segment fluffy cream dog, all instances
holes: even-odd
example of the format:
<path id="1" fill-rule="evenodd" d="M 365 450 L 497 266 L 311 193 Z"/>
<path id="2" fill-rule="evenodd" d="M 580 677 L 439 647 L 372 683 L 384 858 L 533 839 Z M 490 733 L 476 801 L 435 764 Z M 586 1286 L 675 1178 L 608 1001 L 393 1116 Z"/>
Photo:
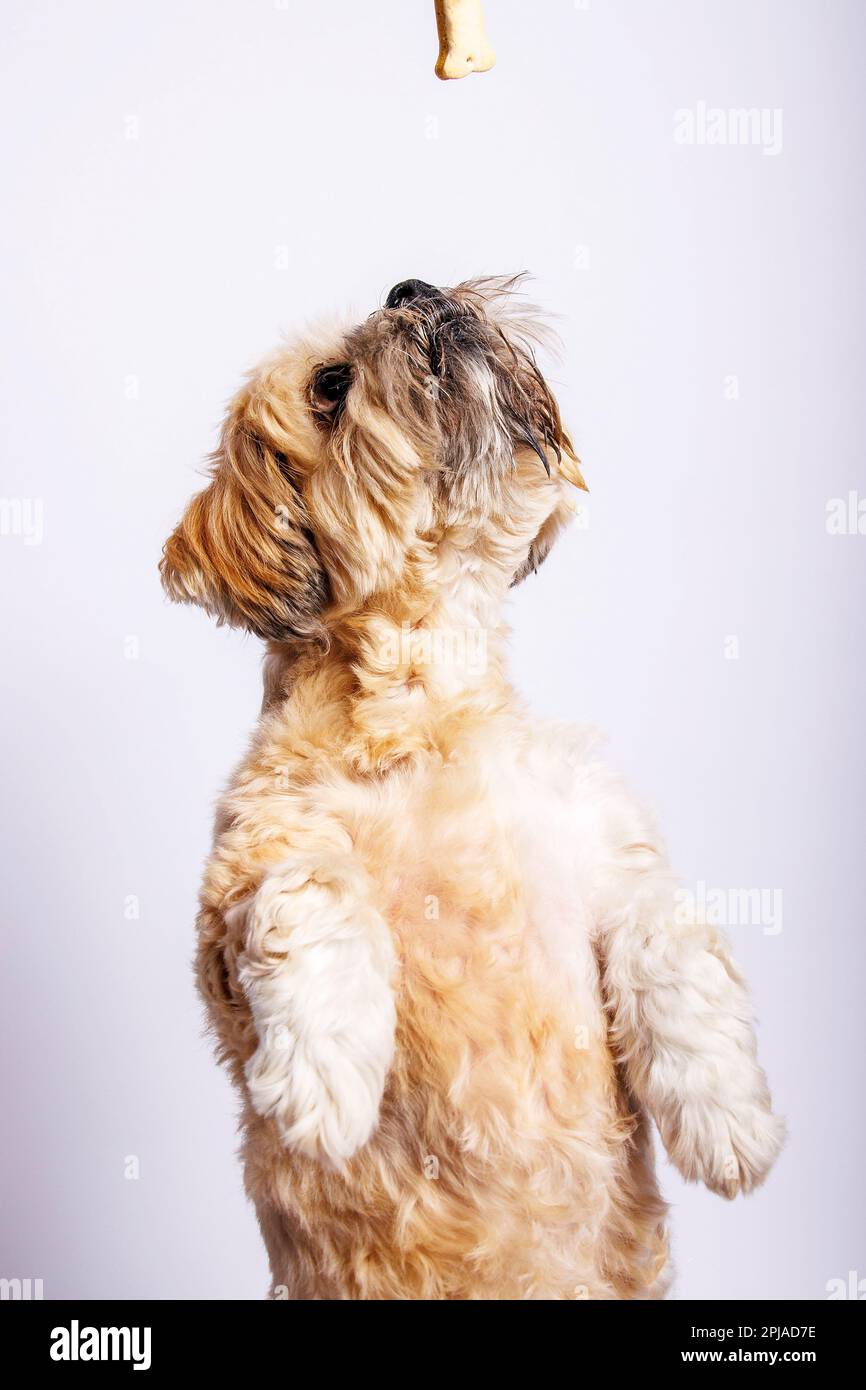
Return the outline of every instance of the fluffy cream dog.
<path id="1" fill-rule="evenodd" d="M 715 930 L 677 922 L 674 882 L 654 823 L 596 757 L 589 735 L 529 718 L 504 676 L 502 607 L 509 588 L 540 563 L 569 514 L 570 482 L 582 481 L 555 401 L 535 363 L 533 321 L 519 310 L 512 281 L 482 280 L 445 291 L 407 280 L 360 326 L 281 351 L 255 372 L 231 405 L 208 489 L 195 498 L 166 546 L 161 572 L 169 594 L 268 639 L 265 706 L 250 750 L 222 800 L 199 913 L 198 978 L 215 1035 L 241 1095 L 246 1180 L 268 1248 L 275 1294 L 295 1298 L 658 1298 L 669 1280 L 664 1215 L 652 1168 L 647 1115 L 682 1174 L 730 1197 L 763 1180 L 783 1140 L 757 1060 L 747 989 Z"/>

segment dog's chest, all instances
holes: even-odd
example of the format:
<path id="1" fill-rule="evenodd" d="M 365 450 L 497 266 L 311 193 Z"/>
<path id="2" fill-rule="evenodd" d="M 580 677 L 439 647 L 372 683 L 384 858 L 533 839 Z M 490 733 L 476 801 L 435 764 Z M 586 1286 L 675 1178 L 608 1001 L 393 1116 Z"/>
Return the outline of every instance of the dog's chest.
<path id="1" fill-rule="evenodd" d="M 386 914 L 393 929 L 403 972 L 417 988 L 439 997 L 445 988 L 461 996 L 466 1007 L 500 1016 L 508 1010 L 560 1016 L 563 1027 L 601 1035 L 603 1027 L 583 861 L 573 830 L 576 820 L 573 781 L 559 759 L 523 743 L 518 749 L 500 745 L 487 752 L 458 755 L 434 773 L 403 790 L 399 815 L 371 850 L 374 874 L 384 891 Z"/>

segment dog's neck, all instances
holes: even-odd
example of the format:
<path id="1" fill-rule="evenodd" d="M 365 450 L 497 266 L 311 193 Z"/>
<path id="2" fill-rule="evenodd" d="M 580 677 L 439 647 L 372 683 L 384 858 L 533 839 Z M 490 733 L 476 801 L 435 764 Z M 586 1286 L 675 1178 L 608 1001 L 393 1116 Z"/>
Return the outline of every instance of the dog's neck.
<path id="1" fill-rule="evenodd" d="M 438 556 L 436 584 L 408 585 L 398 593 L 372 599 L 359 610 L 337 618 L 331 629 L 332 649 L 314 668 L 305 662 L 295 678 L 302 682 L 325 664 L 333 670 L 335 688 L 342 688 L 341 714 L 346 720 L 342 750 L 354 769 L 365 774 L 382 772 L 420 756 L 447 756 L 468 730 L 510 704 L 510 690 L 504 672 L 506 630 L 501 616 L 507 585 L 467 551 Z M 274 647 L 266 665 L 265 709 L 289 695 L 293 682 L 286 655 Z"/>
<path id="2" fill-rule="evenodd" d="M 417 754 L 437 752 L 446 757 L 459 734 L 468 725 L 508 702 L 508 688 L 504 673 L 505 631 L 502 618 L 502 594 L 485 582 L 482 571 L 464 556 L 434 589 L 402 597 L 389 613 L 376 606 L 352 617 L 340 630 L 356 681 L 351 707 L 352 757 L 362 770 L 381 769 Z"/>

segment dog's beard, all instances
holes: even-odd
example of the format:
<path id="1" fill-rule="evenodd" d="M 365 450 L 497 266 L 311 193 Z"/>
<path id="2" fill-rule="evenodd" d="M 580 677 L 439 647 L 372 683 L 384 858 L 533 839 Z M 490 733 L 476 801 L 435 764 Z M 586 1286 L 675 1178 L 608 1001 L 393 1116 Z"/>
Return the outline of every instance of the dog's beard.
<path id="1" fill-rule="evenodd" d="M 437 292 L 408 308 L 381 310 L 351 335 L 347 344 L 366 403 L 398 424 L 435 480 L 435 484 L 457 509 L 494 515 L 501 504 L 503 483 L 514 469 L 517 451 L 531 450 L 549 476 L 551 454 L 559 460 L 572 449 L 560 420 L 558 407 L 537 366 L 527 330 L 510 333 L 485 313 L 485 293 L 469 284 L 452 292 Z M 351 430 L 351 415 L 343 424 Z"/>

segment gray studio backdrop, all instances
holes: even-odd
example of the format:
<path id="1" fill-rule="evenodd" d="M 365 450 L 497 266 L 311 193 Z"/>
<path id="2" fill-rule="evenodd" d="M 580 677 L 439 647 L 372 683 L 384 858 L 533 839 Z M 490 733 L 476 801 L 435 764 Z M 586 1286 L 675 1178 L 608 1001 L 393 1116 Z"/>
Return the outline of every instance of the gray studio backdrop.
<path id="1" fill-rule="evenodd" d="M 487 0 L 496 69 L 454 84 L 436 82 L 433 1 L 87 0 L 77 3 L 6 3 L 2 79 L 4 329 L 0 543 L 3 643 L 2 1278 L 41 1279 L 44 1297 L 263 1297 L 267 1265 L 236 1160 L 235 1101 L 204 1040 L 190 972 L 196 893 L 215 797 L 253 726 L 259 700 L 259 645 L 163 600 L 155 569 L 162 542 L 188 496 L 240 373 L 296 324 L 350 305 L 361 316 L 402 276 L 449 283 L 473 273 L 531 269 L 536 299 L 557 314 L 564 355 L 553 371 L 591 486 L 579 524 L 512 601 L 514 679 L 541 714 L 598 723 L 610 732 L 610 757 L 658 809 L 684 884 L 726 922 L 754 988 L 764 1063 L 791 1131 L 787 1149 L 764 1191 L 732 1206 L 662 1170 L 672 1210 L 678 1297 L 821 1298 L 866 1290 L 863 1163 L 863 583 L 866 566 L 864 438 L 864 6 L 856 0 L 549 0 Z"/>

